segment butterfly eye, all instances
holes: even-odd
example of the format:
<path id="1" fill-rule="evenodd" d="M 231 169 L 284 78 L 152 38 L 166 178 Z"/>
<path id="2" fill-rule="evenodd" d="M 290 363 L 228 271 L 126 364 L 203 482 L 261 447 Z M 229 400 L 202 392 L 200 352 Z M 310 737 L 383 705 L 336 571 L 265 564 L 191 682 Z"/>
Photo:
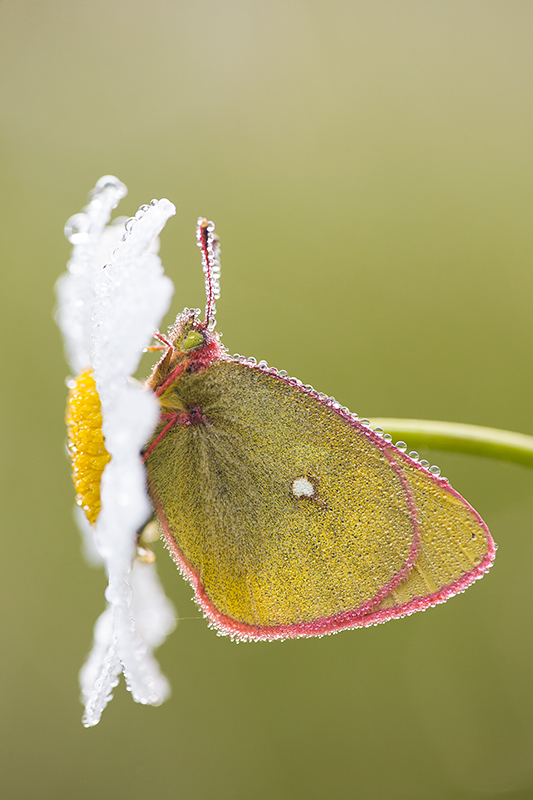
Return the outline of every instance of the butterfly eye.
<path id="1" fill-rule="evenodd" d="M 185 351 L 190 350 L 198 347 L 204 344 L 204 338 L 201 333 L 192 329 L 183 339 L 180 343 L 180 350 Z"/>

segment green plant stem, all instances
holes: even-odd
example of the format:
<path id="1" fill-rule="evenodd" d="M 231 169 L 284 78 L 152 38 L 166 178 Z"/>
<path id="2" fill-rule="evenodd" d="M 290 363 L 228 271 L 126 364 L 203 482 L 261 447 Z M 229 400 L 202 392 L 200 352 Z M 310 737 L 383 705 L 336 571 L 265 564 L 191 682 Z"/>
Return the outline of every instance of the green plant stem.
<path id="1" fill-rule="evenodd" d="M 371 421 L 372 427 L 378 426 L 393 436 L 393 440 L 404 440 L 408 445 L 408 449 L 413 449 L 424 445 L 431 448 L 479 455 L 519 463 L 533 468 L 533 436 L 497 429 L 467 424 L 422 420 L 376 418 Z"/>

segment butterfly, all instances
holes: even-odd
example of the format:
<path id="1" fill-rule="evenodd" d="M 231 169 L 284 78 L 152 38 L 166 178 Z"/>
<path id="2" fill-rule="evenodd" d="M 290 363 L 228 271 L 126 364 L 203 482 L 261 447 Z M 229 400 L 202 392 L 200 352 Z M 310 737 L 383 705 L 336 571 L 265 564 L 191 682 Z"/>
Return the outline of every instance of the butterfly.
<path id="1" fill-rule="evenodd" d="M 166 336 L 157 335 L 164 353 L 147 382 L 162 406 L 159 423 L 143 453 L 150 497 L 167 547 L 182 573 L 192 585 L 198 605 L 217 630 L 239 640 L 268 640 L 326 635 L 343 629 L 362 627 L 404 616 L 444 601 L 462 591 L 489 569 L 496 553 L 493 539 L 479 514 L 442 478 L 430 471 L 330 397 L 262 362 L 229 355 L 215 330 L 215 302 L 219 295 L 219 245 L 213 223 L 200 219 L 196 228 L 206 282 L 207 308 L 202 322 L 199 310 L 184 309 Z"/>

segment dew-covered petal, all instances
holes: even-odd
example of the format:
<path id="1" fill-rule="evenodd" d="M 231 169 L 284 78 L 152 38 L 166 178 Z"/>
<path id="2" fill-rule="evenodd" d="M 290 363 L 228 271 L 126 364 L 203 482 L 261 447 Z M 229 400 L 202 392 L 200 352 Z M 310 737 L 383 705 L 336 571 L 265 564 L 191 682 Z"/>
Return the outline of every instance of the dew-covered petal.
<path id="1" fill-rule="evenodd" d="M 165 596 L 157 576 L 154 564 L 142 564 L 137 560 L 133 565 L 129 580 L 118 571 L 113 570 L 109 577 L 109 584 L 106 591 L 107 607 L 96 623 L 92 651 L 80 673 L 81 694 L 85 709 L 83 724 L 88 727 L 98 724 L 103 711 L 113 696 L 113 690 L 119 682 L 120 673 L 124 672 L 127 687 L 131 692 L 134 700 L 143 704 L 158 705 L 168 698 L 170 691 L 169 683 L 161 673 L 157 662 L 152 654 L 154 648 L 160 645 L 175 626 L 175 612 L 173 606 Z"/>
<path id="2" fill-rule="evenodd" d="M 152 656 L 150 642 L 145 640 L 138 631 L 134 615 L 133 596 L 130 580 L 130 568 L 135 555 L 137 532 L 150 517 L 152 512 L 146 492 L 146 481 L 144 469 L 139 452 L 157 421 L 159 412 L 156 398 L 132 381 L 117 389 L 108 417 L 110 448 L 112 459 L 103 472 L 101 488 L 102 507 L 96 524 L 96 538 L 99 552 L 106 565 L 109 581 L 105 595 L 112 612 L 115 647 L 123 669 L 127 685 L 135 701 L 158 706 L 169 693 L 169 687 Z M 157 627 L 164 628 L 169 612 L 165 609 L 164 622 Z"/>
<path id="3" fill-rule="evenodd" d="M 94 274 L 102 267 L 109 253 L 119 240 L 121 233 L 121 226 L 113 225 L 105 229 L 113 210 L 127 193 L 127 187 L 113 176 L 104 176 L 97 183 L 91 194 L 90 201 L 83 211 L 68 220 L 65 227 L 65 233 L 73 246 L 72 254 L 67 266 L 67 273 L 60 278 L 56 285 L 58 304 L 56 319 L 64 337 L 67 358 L 75 374 L 89 366 L 92 343 L 91 335 L 94 298 Z"/>
<path id="4" fill-rule="evenodd" d="M 133 591 L 133 611 L 136 628 L 150 647 L 155 648 L 161 645 L 166 637 L 172 632 L 177 622 L 176 613 L 173 605 L 165 595 L 153 563 L 145 563 L 136 558 L 133 564 L 130 579 Z"/>
<path id="5" fill-rule="evenodd" d="M 100 271 L 96 278 L 96 295 L 93 334 L 93 363 L 96 382 L 102 404 L 104 421 L 109 401 L 120 384 L 136 370 L 143 350 L 151 341 L 155 330 L 168 309 L 173 291 L 173 284 L 164 274 L 160 258 L 151 248 L 168 219 L 175 214 L 175 206 L 167 200 L 162 199 L 154 205 L 148 206 L 126 225 L 126 233 L 105 268 Z"/>
<path id="6" fill-rule="evenodd" d="M 112 610 L 113 618 L 113 632 L 115 637 L 116 651 L 122 665 L 127 687 L 135 701 L 144 704 L 159 705 L 167 698 L 170 692 L 168 681 L 161 673 L 157 662 L 152 656 L 152 649 L 136 629 L 133 614 L 133 592 L 128 578 L 112 565 L 109 574 L 109 584 L 106 591 L 106 597 Z"/>
<path id="7" fill-rule="evenodd" d="M 121 570 L 128 570 L 135 555 L 136 534 L 150 518 L 152 514 L 151 505 L 146 492 L 146 478 L 140 452 L 158 419 L 159 409 L 156 397 L 134 382 L 121 386 L 115 393 L 115 403 L 109 410 L 104 422 L 107 426 L 106 443 L 112 458 L 104 470 L 100 489 L 101 509 L 96 525 L 96 537 L 98 549 L 109 571 L 112 564 L 119 564 Z"/>
<path id="8" fill-rule="evenodd" d="M 169 305 L 173 289 L 172 283 L 164 274 L 160 259 L 154 251 L 159 233 L 176 208 L 168 201 L 162 200 L 154 205 L 142 207 L 135 219 L 126 225 L 126 234 L 95 281 L 92 363 L 101 403 L 105 444 L 111 458 L 104 471 L 100 488 L 101 510 L 96 523 L 96 544 L 107 570 L 109 582 L 106 597 L 112 618 L 112 632 L 116 654 L 120 660 L 128 688 L 137 702 L 159 705 L 169 693 L 169 686 L 152 655 L 152 648 L 163 640 L 170 627 L 168 620 L 174 614 L 156 593 L 143 591 L 150 607 L 144 610 L 142 597 L 138 598 L 134 610 L 131 571 L 136 549 L 136 534 L 150 518 L 152 510 L 146 491 L 146 476 L 140 453 L 157 422 L 160 411 L 156 396 L 130 377 L 137 367 L 144 347 L 148 345 Z M 151 616 L 155 631 L 141 635 L 135 615 L 141 620 Z M 147 590 L 141 578 L 140 588 Z"/>
<path id="9" fill-rule="evenodd" d="M 82 722 L 87 728 L 96 725 L 99 721 L 103 711 L 113 696 L 113 689 L 117 686 L 122 669 L 122 665 L 116 651 L 115 643 L 113 613 L 109 606 L 100 616 L 95 625 L 93 646 L 90 654 L 80 672 L 81 699 L 85 706 L 85 712 Z"/>

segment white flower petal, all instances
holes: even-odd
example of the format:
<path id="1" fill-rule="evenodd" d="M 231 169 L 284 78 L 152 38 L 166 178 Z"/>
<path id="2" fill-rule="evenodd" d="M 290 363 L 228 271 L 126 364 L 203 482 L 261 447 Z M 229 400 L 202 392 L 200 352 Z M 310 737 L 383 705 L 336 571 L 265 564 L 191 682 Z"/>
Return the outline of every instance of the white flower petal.
<path id="1" fill-rule="evenodd" d="M 165 595 L 159 580 L 154 564 L 146 563 L 136 560 L 133 565 L 130 578 L 133 591 L 133 609 L 136 628 L 150 647 L 155 648 L 161 645 L 166 637 L 172 632 L 176 625 L 177 620 L 174 607 Z"/>
<path id="2" fill-rule="evenodd" d="M 80 682 L 82 701 L 86 707 L 82 722 L 87 727 L 95 726 L 99 721 L 101 714 L 113 696 L 113 690 L 119 682 L 119 677 L 122 670 L 122 665 L 116 652 L 112 609 L 108 608 L 100 616 L 95 625 L 92 651 L 80 672 Z"/>
<path id="3" fill-rule="evenodd" d="M 116 651 L 122 665 L 127 687 L 135 701 L 144 704 L 159 705 L 169 696 L 170 688 L 166 678 L 160 673 L 158 665 L 145 641 L 135 628 L 133 617 L 133 593 L 130 584 L 120 569 L 112 569 L 109 574 L 109 583 L 106 593 L 106 597 L 112 609 L 113 615 L 113 628 L 116 644 Z"/>
<path id="4" fill-rule="evenodd" d="M 119 239 L 119 229 L 113 225 L 104 235 L 104 231 L 113 210 L 127 193 L 127 188 L 115 176 L 105 176 L 98 181 L 91 195 L 91 200 L 81 213 L 75 215 L 69 219 L 65 227 L 66 236 L 74 246 L 67 268 L 67 273 L 58 280 L 56 290 L 59 301 L 56 318 L 64 336 L 67 358 L 76 375 L 90 364 L 91 338 L 94 294 L 93 285 L 95 272 L 105 263 L 106 254 Z"/>
<path id="5" fill-rule="evenodd" d="M 95 379 L 104 411 L 110 398 L 124 379 L 134 373 L 138 365 L 143 348 L 149 344 L 162 317 L 168 309 L 173 291 L 172 282 L 164 274 L 160 258 L 150 249 L 166 222 L 176 211 L 174 205 L 164 198 L 155 205 L 146 207 L 144 214 L 133 221 L 125 238 L 114 251 L 110 263 L 97 275 L 93 343 L 93 363 L 95 371 Z"/>
<path id="6" fill-rule="evenodd" d="M 104 471 L 100 488 L 101 502 L 101 510 L 96 523 L 96 538 L 97 546 L 109 572 L 114 565 L 120 565 L 120 569 L 128 571 L 135 554 L 137 531 L 143 527 L 153 514 L 146 492 L 146 479 L 144 467 L 139 455 L 140 447 L 132 452 L 124 442 L 124 448 L 116 452 Z M 132 436 L 134 445 L 136 438 Z"/>
<path id="7" fill-rule="evenodd" d="M 161 318 L 168 308 L 173 290 L 172 282 L 164 275 L 160 259 L 154 252 L 154 245 L 162 228 L 176 208 L 168 201 L 164 200 L 145 208 L 126 227 L 127 233 L 95 280 L 92 363 L 102 408 L 104 438 L 111 460 L 104 471 L 101 486 L 101 509 L 96 525 L 96 542 L 108 572 L 109 582 L 106 597 L 112 613 L 112 627 L 116 652 L 121 662 L 128 687 L 137 702 L 158 705 L 169 694 L 169 686 L 152 655 L 152 647 L 164 639 L 163 630 L 168 630 L 169 607 L 161 602 L 157 605 L 150 593 L 144 595 L 151 601 L 151 609 L 142 612 L 142 602 L 137 600 L 137 613 L 154 618 L 159 610 L 164 616 L 156 622 L 154 632 L 145 640 L 137 629 L 134 613 L 130 571 L 135 554 L 137 533 L 152 515 L 152 508 L 146 492 L 146 476 L 140 453 L 159 417 L 159 405 L 154 395 L 129 378 L 138 365 L 143 348 L 149 344 Z"/>

